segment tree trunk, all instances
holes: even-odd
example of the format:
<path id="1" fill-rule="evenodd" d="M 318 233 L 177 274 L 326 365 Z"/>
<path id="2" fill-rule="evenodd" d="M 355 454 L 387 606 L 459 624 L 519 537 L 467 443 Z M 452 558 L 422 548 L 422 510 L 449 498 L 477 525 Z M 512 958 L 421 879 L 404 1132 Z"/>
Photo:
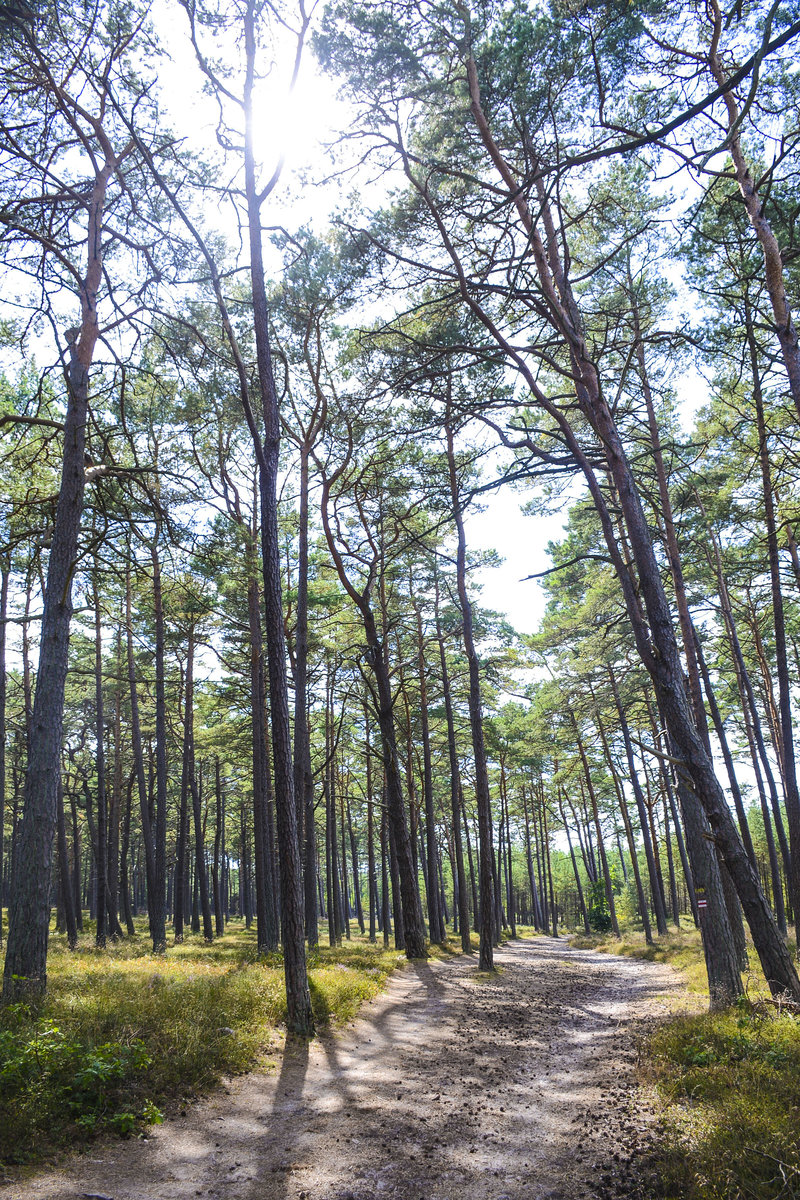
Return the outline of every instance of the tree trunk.
<path id="1" fill-rule="evenodd" d="M 93 182 L 88 203 L 87 269 L 80 286 L 81 328 L 67 332 L 69 362 L 66 372 L 67 408 L 64 425 L 62 470 L 44 593 L 38 673 L 30 727 L 31 732 L 22 823 L 17 853 L 18 869 L 9 908 L 9 930 L 4 972 L 3 1003 L 14 1003 L 45 994 L 51 872 L 57 816 L 64 701 L 72 607 L 72 584 L 76 565 L 85 482 L 85 437 L 89 395 L 89 374 L 99 333 L 97 303 L 103 273 L 101 232 L 107 184 L 118 163 L 108 156 Z"/>
<path id="2" fill-rule="evenodd" d="M 151 558 L 153 577 L 153 598 L 155 625 L 155 695 L 156 701 L 155 724 L 156 760 L 155 841 L 155 885 L 153 894 L 149 896 L 148 903 L 152 905 L 151 927 L 154 953 L 159 954 L 166 952 L 167 864 L 166 859 L 168 787 L 165 664 L 165 627 L 159 558 L 160 527 L 157 527 L 151 547 Z"/>
<path id="3" fill-rule="evenodd" d="M 294 669 L 293 774 L 297 812 L 298 834 L 302 844 L 303 857 L 305 935 L 309 947 L 317 946 L 318 940 L 316 893 L 316 846 L 314 822 L 314 805 L 307 708 L 308 674 L 308 582 L 309 560 L 308 537 L 309 511 L 309 443 L 304 439 L 300 445 L 300 486 Z"/>
<path id="4" fill-rule="evenodd" d="M 592 810 L 602 871 L 612 930 L 616 938 L 621 938 L 617 915 L 612 882 L 600 823 L 599 810 L 590 770 L 583 743 L 576 720 L 573 714 L 573 722 L 579 753 L 583 767 Z"/>
<path id="5" fill-rule="evenodd" d="M 523 786 L 522 791 L 523 812 L 525 824 L 525 840 L 526 856 L 534 925 L 537 930 L 544 928 L 544 916 L 540 896 L 540 892 L 535 879 L 531 845 L 531 825 L 525 788 Z M 583 892 L 578 881 L 578 887 L 582 909 L 585 919 L 585 906 L 583 902 Z"/>
<path id="6" fill-rule="evenodd" d="M 122 841 L 120 859 L 120 885 L 121 905 L 124 917 L 127 935 L 131 937 L 135 936 L 136 930 L 133 918 L 134 914 L 131 901 L 131 887 L 129 873 L 133 788 L 135 783 L 134 774 L 130 775 L 126 792 L 126 798 L 122 829 Z"/>
<path id="7" fill-rule="evenodd" d="M 264 955 L 277 949 L 279 936 L 276 902 L 269 865 L 271 853 L 268 811 L 267 724 L 260 600 L 255 558 L 255 547 L 251 547 L 248 555 L 250 563 L 248 583 L 248 618 L 250 638 L 250 689 L 253 777 L 254 849 L 257 952 Z"/>
<path id="8" fill-rule="evenodd" d="M 598 710 L 595 715 L 607 764 L 612 777 L 617 795 L 618 805 L 622 818 L 629 850 L 637 895 L 637 902 L 642 920 L 646 943 L 652 944 L 653 940 L 648 908 L 639 867 L 637 850 L 632 825 L 619 775 L 613 760 L 603 724 Z"/>
<path id="9" fill-rule="evenodd" d="M 59 878 L 68 946 L 71 951 L 77 947 L 77 927 L 74 904 L 74 899 L 71 884 L 67 845 L 63 787 L 59 779 L 57 805 L 57 840 L 58 850 Z"/>
<path id="10" fill-rule="evenodd" d="M 376 937 L 377 883 L 374 850 L 374 815 L 372 765 L 372 757 L 367 703 L 365 698 L 363 705 L 365 736 L 366 794 L 367 800 L 367 862 L 368 884 L 369 924 L 369 942 L 375 944 Z"/>
<path id="11" fill-rule="evenodd" d="M 381 900 L 383 945 L 388 949 L 391 932 L 391 925 L 389 911 L 388 847 L 387 830 L 387 817 L 384 793 L 383 801 L 381 805 L 380 840 L 381 850 Z"/>
<path id="12" fill-rule="evenodd" d="M 257 188 L 254 148 L 253 109 L 256 49 L 255 4 L 249 0 L 244 15 L 245 70 L 244 107 L 245 128 L 244 157 L 251 283 L 257 366 L 265 435 L 259 456 L 259 473 L 265 626 L 269 688 L 269 703 L 280 876 L 281 922 L 287 1002 L 287 1025 L 290 1033 L 305 1037 L 313 1033 L 314 1025 L 305 959 L 302 876 L 297 829 L 288 698 L 277 501 L 280 439 L 280 415 L 272 363 L 262 244 L 262 207 L 264 195 Z"/>
<path id="13" fill-rule="evenodd" d="M 433 782 L 428 705 L 427 680 L 421 610 L 414 601 L 417 632 L 417 666 L 420 692 L 419 701 L 419 711 L 421 726 L 423 758 L 423 785 L 425 820 L 427 875 L 427 901 L 431 942 L 442 943 L 447 939 L 436 881 L 437 875 L 438 849 L 436 839 L 433 788 Z"/>
<path id="14" fill-rule="evenodd" d="M 609 667 L 608 672 L 623 739 L 631 783 L 635 797 L 650 881 L 654 912 L 659 936 L 665 936 L 667 932 L 667 919 L 663 894 L 660 886 L 654 849 L 649 827 L 645 802 L 638 777 L 628 723 L 625 716 L 614 671 Z"/>
<path id="15" fill-rule="evenodd" d="M 462 816 L 467 848 L 473 918 L 473 927 L 475 932 L 480 933 L 480 906 L 477 889 L 475 872 L 473 863 L 472 846 L 464 801 L 463 790 L 459 785 L 459 805 Z"/>
<path id="16" fill-rule="evenodd" d="M 585 902 L 584 894 L 573 846 L 569 831 L 569 827 L 565 817 L 563 806 L 561 802 L 561 794 L 559 788 L 559 809 L 567 839 L 579 903 L 579 907 L 584 927 L 584 931 L 587 936 L 592 934 Z M 532 872 L 530 866 L 530 850 L 528 850 L 529 868 L 532 884 Z M 647 940 L 652 942 L 652 936 Z"/>
<path id="17" fill-rule="evenodd" d="M 778 680 L 780 715 L 778 732 L 782 751 L 785 791 L 785 803 L 791 851 L 791 873 L 789 879 L 790 899 L 797 929 L 800 929 L 800 793 L 797 780 L 791 702 L 791 684 L 788 667 L 785 613 L 782 592 L 775 508 L 772 486 L 768 442 L 755 341 L 748 304 L 746 311 L 747 331 L 753 378 L 753 398 L 755 403 L 770 577 L 775 641 L 775 658 Z M 795 398 L 800 412 L 800 390 Z M 800 373 L 800 352 L 796 362 Z M 797 338 L 795 333 L 794 346 L 797 354 Z"/>
<path id="18" fill-rule="evenodd" d="M 126 564 L 126 648 L 130 709 L 130 727 L 131 749 L 138 793 L 140 822 L 144 851 L 149 929 L 156 950 L 156 931 L 153 923 L 156 904 L 156 891 L 155 844 L 150 814 L 150 807 L 145 776 L 133 642 L 130 558 Z"/>
<path id="19" fill-rule="evenodd" d="M 800 1000 L 800 980 L 738 835 L 712 763 L 695 726 L 687 699 L 673 621 L 636 482 L 611 409 L 608 405 L 590 349 L 584 337 L 582 317 L 563 264 L 549 198 L 541 178 L 537 179 L 537 212 L 545 228 L 547 247 L 536 227 L 525 193 L 495 142 L 481 104 L 478 70 L 470 55 L 466 63 L 472 113 L 489 156 L 509 189 L 528 239 L 554 330 L 569 352 L 576 400 L 598 443 L 631 547 L 635 578 L 620 551 L 614 522 L 595 470 L 566 412 L 547 400 L 528 364 L 511 348 L 474 299 L 462 274 L 460 289 L 525 380 L 533 398 L 557 423 L 565 446 L 584 475 L 600 521 L 606 547 L 619 580 L 638 653 L 653 681 L 664 720 L 671 734 L 673 750 L 694 790 L 686 795 L 689 805 L 695 797 L 705 812 L 745 910 L 766 978 L 773 992 L 787 991 Z"/>
<path id="20" fill-rule="evenodd" d="M 216 811 L 214 848 L 212 870 L 212 884 L 216 933 L 218 938 L 224 935 L 225 929 L 221 883 L 222 843 L 224 820 L 224 803 L 219 756 L 215 756 L 215 805 Z"/>
<path id="21" fill-rule="evenodd" d="M 6 780 L 6 735 L 7 673 L 6 662 L 7 625 L 10 565 L 4 558 L 0 572 L 0 944 L 2 944 L 4 932 L 3 907 L 5 896 L 4 886 L 6 879 L 5 835 Z"/>
<path id="22" fill-rule="evenodd" d="M 460 779 L 452 699 L 445 647 L 439 615 L 439 590 L 438 571 L 435 571 L 435 614 L 446 722 L 449 768 L 451 821 L 455 858 L 459 932 L 463 953 L 471 953 L 469 910 L 461 829 Z"/>
<path id="23" fill-rule="evenodd" d="M 93 594 L 95 637 L 95 742 L 96 804 L 97 809 L 95 857 L 96 911 L 97 919 L 95 944 L 100 948 L 106 947 L 107 931 L 107 906 L 106 902 L 108 853 L 107 834 L 107 805 L 105 771 L 105 748 L 104 743 L 105 729 L 102 678 L 102 627 L 100 611 L 97 573 L 96 568 L 93 577 Z"/>
<path id="24" fill-rule="evenodd" d="M 349 836 L 353 878 L 353 885 L 355 909 L 361 935 L 365 934 L 365 926 L 361 894 L 361 884 L 359 872 L 358 855 L 350 803 L 348 798 L 346 808 L 347 825 Z"/>
<path id="25" fill-rule="evenodd" d="M 494 915 L 494 897 L 492 873 L 493 856 L 489 786 L 483 731 L 482 701 L 480 679 L 480 666 L 473 635 L 472 609 L 466 587 L 466 545 L 459 492 L 452 428 L 448 421 L 446 425 L 447 453 L 452 508 L 457 534 L 457 584 L 462 620 L 462 635 L 469 666 L 469 713 L 475 772 L 476 796 L 478 815 L 480 858 L 480 933 L 479 970 L 493 971 Z"/>
<path id="26" fill-rule="evenodd" d="M 773 315 L 774 325 L 795 406 L 800 415 L 800 347 L 785 289 L 783 275 L 784 266 L 781 247 L 765 213 L 765 199 L 759 195 L 744 154 L 738 131 L 740 116 L 739 107 L 732 92 L 728 91 L 723 96 L 728 115 L 728 146 L 734 165 L 738 187 L 751 225 L 761 246 L 764 258 L 764 278 Z M 711 15 L 712 35 L 708 52 L 708 63 L 712 76 L 719 87 L 724 86 L 726 74 L 720 59 L 719 44 L 724 18 L 716 0 L 710 0 L 707 12 Z"/>

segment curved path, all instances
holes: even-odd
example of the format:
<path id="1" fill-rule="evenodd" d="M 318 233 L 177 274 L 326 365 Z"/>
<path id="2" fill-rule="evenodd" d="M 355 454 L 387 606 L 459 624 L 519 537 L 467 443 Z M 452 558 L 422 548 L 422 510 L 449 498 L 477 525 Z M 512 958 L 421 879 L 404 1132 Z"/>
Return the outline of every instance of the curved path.
<path id="1" fill-rule="evenodd" d="M 0 1188 L 0 1200 L 69 1200 L 88 1195 L 110 1200 L 451 1200 L 548 1200 L 647 1195 L 638 1180 L 637 1159 L 652 1119 L 635 1085 L 636 1039 L 646 1020 L 669 1012 L 682 986 L 673 971 L 659 964 L 573 949 L 560 940 L 540 938 L 510 943 L 496 954 L 497 977 L 477 976 L 474 958 L 458 956 L 444 962 L 414 963 L 392 976 L 386 989 L 347 1030 L 304 1046 L 290 1044 L 281 1054 L 276 1073 L 245 1075 L 155 1130 L 147 1140 L 102 1143 L 58 1169 Z"/>

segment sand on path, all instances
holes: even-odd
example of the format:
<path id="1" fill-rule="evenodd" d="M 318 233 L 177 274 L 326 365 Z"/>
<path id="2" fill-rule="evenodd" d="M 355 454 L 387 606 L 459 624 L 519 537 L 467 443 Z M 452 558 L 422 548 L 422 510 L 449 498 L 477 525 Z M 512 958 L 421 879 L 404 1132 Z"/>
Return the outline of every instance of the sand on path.
<path id="1" fill-rule="evenodd" d="M 636 1086 L 637 1039 L 647 1021 L 666 1015 L 683 987 L 674 972 L 660 964 L 570 948 L 561 940 L 541 937 L 508 943 L 496 953 L 497 975 L 478 975 L 474 956 L 407 964 L 349 1028 L 305 1044 L 289 1043 L 280 1051 L 276 1072 L 242 1076 L 138 1140 L 101 1142 L 60 1166 L 0 1187 L 0 1200 L 69 1200 L 90 1195 L 115 1200 L 459 1200 L 581 1200 L 585 1197 L 644 1196 L 638 1162 L 652 1117 Z"/>

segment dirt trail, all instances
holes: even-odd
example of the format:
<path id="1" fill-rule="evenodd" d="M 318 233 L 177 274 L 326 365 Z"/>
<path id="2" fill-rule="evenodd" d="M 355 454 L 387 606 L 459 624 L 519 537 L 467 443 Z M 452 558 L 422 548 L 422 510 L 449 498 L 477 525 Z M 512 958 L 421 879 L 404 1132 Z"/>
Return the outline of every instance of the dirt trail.
<path id="1" fill-rule="evenodd" d="M 641 1104 L 633 1077 L 637 1036 L 647 1019 L 664 1014 L 681 986 L 675 974 L 665 966 L 574 949 L 552 938 L 511 943 L 495 956 L 501 969 L 496 978 L 476 977 L 476 960 L 459 956 L 446 962 L 416 963 L 393 975 L 386 989 L 345 1032 L 284 1050 L 276 1073 L 247 1075 L 155 1130 L 147 1141 L 104 1143 L 56 1170 L 0 1188 L 0 1200 L 72 1200 L 88 1193 L 118 1200 L 419 1200 L 570 1200 L 586 1197 L 647 1196 L 638 1165 L 651 1116 Z"/>

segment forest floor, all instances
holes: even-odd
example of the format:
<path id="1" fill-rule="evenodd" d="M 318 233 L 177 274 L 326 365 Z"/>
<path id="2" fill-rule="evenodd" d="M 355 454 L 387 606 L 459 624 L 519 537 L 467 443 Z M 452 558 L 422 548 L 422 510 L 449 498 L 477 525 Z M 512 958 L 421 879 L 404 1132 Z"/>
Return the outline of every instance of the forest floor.
<path id="1" fill-rule="evenodd" d="M 290 1043 L 278 1054 L 275 1072 L 240 1076 L 138 1140 L 98 1142 L 60 1166 L 11 1180 L 0 1188 L 0 1200 L 68 1200 L 88 1196 L 125 1200 L 186 1200 L 197 1197 L 237 1200 L 598 1200 L 652 1196 L 647 1160 L 657 1124 L 652 1104 L 636 1080 L 638 1041 L 653 1023 L 669 1014 L 686 999 L 681 979 L 666 965 L 571 948 L 564 941 L 541 937 L 508 943 L 496 955 L 497 975 L 477 975 L 474 955 L 410 964 L 390 977 L 385 990 L 343 1031 L 324 1034 L 309 1045 Z"/>

